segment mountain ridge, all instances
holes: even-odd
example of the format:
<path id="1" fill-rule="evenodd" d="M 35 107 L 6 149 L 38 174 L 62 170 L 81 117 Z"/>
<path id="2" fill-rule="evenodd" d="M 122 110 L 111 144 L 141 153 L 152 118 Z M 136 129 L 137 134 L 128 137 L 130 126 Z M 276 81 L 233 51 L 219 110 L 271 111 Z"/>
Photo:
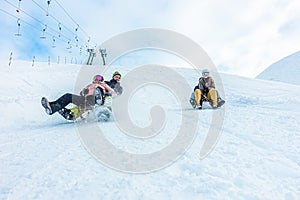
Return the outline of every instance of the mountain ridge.
<path id="1" fill-rule="evenodd" d="M 296 85 L 300 85 L 300 51 L 298 51 L 286 57 L 285 57 L 278 61 L 274 63 L 267 68 L 257 76 L 255 77 L 258 79 L 262 79 L 276 81 L 283 82 Z"/>

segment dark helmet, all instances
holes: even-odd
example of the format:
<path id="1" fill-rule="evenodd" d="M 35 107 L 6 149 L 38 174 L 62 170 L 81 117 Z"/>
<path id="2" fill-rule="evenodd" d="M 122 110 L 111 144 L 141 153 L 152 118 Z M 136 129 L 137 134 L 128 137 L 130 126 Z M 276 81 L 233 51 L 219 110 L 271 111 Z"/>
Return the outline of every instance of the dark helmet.
<path id="1" fill-rule="evenodd" d="M 119 71 L 115 71 L 112 76 L 113 77 L 118 75 L 121 76 L 120 72 Z"/>

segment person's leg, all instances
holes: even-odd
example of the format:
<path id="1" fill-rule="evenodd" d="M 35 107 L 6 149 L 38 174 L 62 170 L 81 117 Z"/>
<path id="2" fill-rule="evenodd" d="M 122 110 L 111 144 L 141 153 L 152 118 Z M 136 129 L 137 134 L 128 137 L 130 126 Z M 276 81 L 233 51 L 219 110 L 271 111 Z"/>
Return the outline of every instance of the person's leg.
<path id="1" fill-rule="evenodd" d="M 212 105 L 215 109 L 216 108 L 218 104 L 217 101 L 217 93 L 215 89 L 213 88 L 211 88 L 208 93 L 207 98 L 207 99 L 212 101 Z"/>
<path id="2" fill-rule="evenodd" d="M 72 94 L 68 93 L 66 93 L 55 101 L 51 102 L 49 102 L 52 112 L 52 114 L 62 109 L 63 108 L 65 108 L 68 104 L 72 103 L 78 106 L 84 105 L 85 101 L 85 97 Z"/>
<path id="3" fill-rule="evenodd" d="M 200 89 L 196 89 L 194 92 L 195 96 L 196 105 L 199 106 L 201 105 L 201 96 L 202 94 Z"/>
<path id="4" fill-rule="evenodd" d="M 84 107 L 85 103 L 85 97 L 71 94 L 70 93 L 66 93 L 55 101 L 51 102 L 48 101 L 47 98 L 43 97 L 41 100 L 41 103 L 43 107 L 44 107 L 47 114 L 51 115 L 55 113 L 55 112 L 59 112 L 63 117 L 69 120 L 73 120 L 74 119 L 74 115 L 72 113 L 70 109 L 66 108 L 67 105 L 71 103 L 74 103 L 75 105 Z"/>

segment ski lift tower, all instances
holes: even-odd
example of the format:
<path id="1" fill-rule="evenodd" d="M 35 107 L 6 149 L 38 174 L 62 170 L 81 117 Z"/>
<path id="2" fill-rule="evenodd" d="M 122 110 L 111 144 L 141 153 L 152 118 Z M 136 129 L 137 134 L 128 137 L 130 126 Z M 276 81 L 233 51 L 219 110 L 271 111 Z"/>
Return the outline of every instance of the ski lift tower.
<path id="1" fill-rule="evenodd" d="M 89 57 L 87 63 L 85 64 L 89 65 L 92 65 L 93 60 L 96 55 L 96 52 L 95 54 L 94 49 L 87 49 L 88 53 L 89 53 Z"/>
<path id="2" fill-rule="evenodd" d="M 100 51 L 103 63 L 104 67 L 106 64 L 106 63 L 105 59 L 107 55 L 106 50 L 107 49 L 102 49 L 98 50 Z"/>

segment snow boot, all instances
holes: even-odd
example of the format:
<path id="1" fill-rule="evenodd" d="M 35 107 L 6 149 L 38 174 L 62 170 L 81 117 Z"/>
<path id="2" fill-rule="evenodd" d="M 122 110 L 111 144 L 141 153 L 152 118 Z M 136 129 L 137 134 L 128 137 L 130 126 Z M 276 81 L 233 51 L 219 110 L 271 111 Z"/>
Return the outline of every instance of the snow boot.
<path id="1" fill-rule="evenodd" d="M 61 114 L 66 120 L 74 120 L 77 118 L 75 116 L 70 109 L 66 108 L 62 108 L 62 109 L 58 111 L 60 115 Z"/>
<path id="2" fill-rule="evenodd" d="M 50 102 L 46 99 L 48 98 L 42 97 L 41 102 L 42 106 L 44 107 L 47 114 L 50 115 L 54 114 L 56 112 L 62 109 L 62 107 L 59 103 L 55 102 Z"/>
<path id="3" fill-rule="evenodd" d="M 202 106 L 201 105 L 194 107 L 199 110 L 203 109 L 202 108 Z"/>
<path id="4" fill-rule="evenodd" d="M 197 105 L 195 98 L 195 97 L 194 93 L 192 93 L 189 101 L 193 108 L 201 110 L 202 109 L 203 97 L 202 97 L 200 101 L 200 105 Z"/>
<path id="5" fill-rule="evenodd" d="M 223 99 L 219 98 L 218 99 L 217 101 L 218 103 L 217 107 L 220 107 L 225 104 L 225 101 Z"/>
<path id="6" fill-rule="evenodd" d="M 49 115 L 53 114 L 52 111 L 49 101 L 46 99 L 48 98 L 42 97 L 41 102 L 42 106 L 45 108 L 45 112 Z"/>

